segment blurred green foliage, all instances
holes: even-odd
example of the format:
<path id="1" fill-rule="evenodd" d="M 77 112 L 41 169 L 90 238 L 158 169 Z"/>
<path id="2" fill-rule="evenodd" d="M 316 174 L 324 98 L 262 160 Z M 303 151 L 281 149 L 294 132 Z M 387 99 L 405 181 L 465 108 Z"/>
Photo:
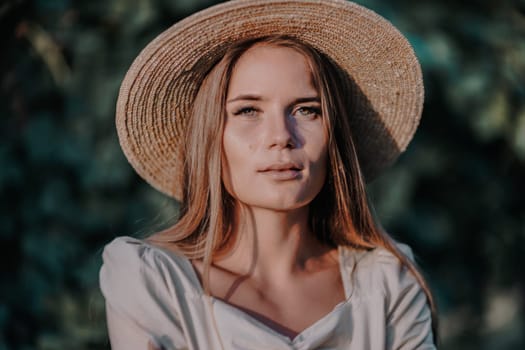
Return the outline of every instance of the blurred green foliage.
<path id="1" fill-rule="evenodd" d="M 0 152 L 0 243 L 2 247 L 0 321 L 0 349 L 108 349 L 103 300 L 97 285 L 103 245 L 117 235 L 140 235 L 167 224 L 176 212 L 177 204 L 152 190 L 135 175 L 119 149 L 113 122 L 118 87 L 132 60 L 148 42 L 169 25 L 215 1 L 197 0 L 8 0 L 0 3 L 0 111 L 2 120 Z M 525 2 L 468 0 L 456 1 L 358 1 L 390 19 L 410 39 L 423 66 L 426 86 L 426 104 L 421 126 L 411 146 L 400 162 L 371 185 L 371 196 L 382 222 L 395 237 L 413 247 L 433 289 L 439 305 L 443 349 L 525 349 L 525 208 L 525 189 Z"/>

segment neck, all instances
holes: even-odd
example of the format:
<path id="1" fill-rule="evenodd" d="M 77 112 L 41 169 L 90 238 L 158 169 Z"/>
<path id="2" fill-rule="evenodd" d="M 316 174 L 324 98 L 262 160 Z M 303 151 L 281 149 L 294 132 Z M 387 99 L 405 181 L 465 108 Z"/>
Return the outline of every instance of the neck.
<path id="1" fill-rule="evenodd" d="M 236 223 L 233 234 L 235 245 L 223 256 L 216 259 L 216 263 L 221 264 L 230 270 L 242 275 L 249 275 L 257 279 L 274 281 L 287 278 L 292 274 L 299 273 L 309 269 L 315 258 L 324 254 L 330 249 L 319 242 L 310 229 L 308 223 L 308 206 L 288 211 L 278 211 L 261 208 L 254 208 L 238 207 L 236 211 Z"/>

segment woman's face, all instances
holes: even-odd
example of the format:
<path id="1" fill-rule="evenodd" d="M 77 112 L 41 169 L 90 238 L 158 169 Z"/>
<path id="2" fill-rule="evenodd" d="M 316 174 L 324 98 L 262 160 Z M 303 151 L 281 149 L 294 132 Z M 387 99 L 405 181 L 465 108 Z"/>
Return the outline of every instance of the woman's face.
<path id="1" fill-rule="evenodd" d="M 302 54 L 290 48 L 260 44 L 248 49 L 239 59 L 233 70 L 227 93 L 226 116 L 223 138 L 223 182 L 228 192 L 236 199 L 245 205 L 281 211 L 295 209 L 306 205 L 311 202 L 321 189 L 325 181 L 327 161 L 327 138 L 323 124 L 319 94 L 313 85 L 310 67 Z"/>

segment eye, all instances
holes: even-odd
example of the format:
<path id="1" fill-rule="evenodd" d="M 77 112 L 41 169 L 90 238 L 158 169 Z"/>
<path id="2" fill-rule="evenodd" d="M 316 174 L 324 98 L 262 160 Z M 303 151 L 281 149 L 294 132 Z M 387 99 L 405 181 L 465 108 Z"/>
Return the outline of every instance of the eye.
<path id="1" fill-rule="evenodd" d="M 254 117 L 257 115 L 258 111 L 257 109 L 251 106 L 245 106 L 247 107 L 242 107 L 235 110 L 234 109 L 233 115 L 238 116 Z"/>
<path id="2" fill-rule="evenodd" d="M 300 117 L 304 117 L 312 119 L 319 117 L 321 114 L 321 110 L 319 107 L 309 106 L 302 106 L 298 108 L 294 111 L 294 115 Z"/>

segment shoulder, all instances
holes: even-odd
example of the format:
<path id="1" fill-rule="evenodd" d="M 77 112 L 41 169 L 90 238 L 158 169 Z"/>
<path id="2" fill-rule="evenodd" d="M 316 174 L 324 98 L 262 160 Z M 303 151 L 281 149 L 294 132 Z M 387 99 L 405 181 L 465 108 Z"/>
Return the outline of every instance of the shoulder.
<path id="1" fill-rule="evenodd" d="M 185 257 L 159 248 L 139 239 L 125 236 L 121 236 L 114 239 L 105 246 L 102 254 L 103 264 L 100 270 L 99 278 L 100 288 L 106 300 L 118 308 L 119 305 L 127 305 L 148 299 L 155 300 L 172 299 L 182 292 L 186 293 L 197 293 L 196 282 L 192 276 L 191 265 Z"/>
<path id="2" fill-rule="evenodd" d="M 355 268 L 380 270 L 387 269 L 398 269 L 402 267 L 402 263 L 396 255 L 387 249 L 382 247 L 378 247 L 366 250 L 360 250 L 348 247 L 343 247 L 343 263 L 345 266 Z M 412 249 L 407 244 L 397 243 L 396 246 L 402 254 L 406 256 L 410 261 L 414 261 L 414 257 Z"/>
<path id="3" fill-rule="evenodd" d="M 370 294 L 373 293 L 385 298 L 387 302 L 407 288 L 420 288 L 419 283 L 417 279 L 410 269 L 395 255 L 387 249 L 380 247 L 372 249 L 359 251 L 347 248 L 345 255 L 346 274 L 350 273 L 353 286 L 361 290 L 362 293 Z M 412 262 L 414 259 L 412 250 L 408 245 L 402 244 L 397 244 L 398 249 Z"/>
<path id="4" fill-rule="evenodd" d="M 352 267 L 352 275 L 351 279 L 355 294 L 362 303 L 369 306 L 368 310 L 381 318 L 386 325 L 386 340 L 388 349 L 408 348 L 413 349 L 435 349 L 433 343 L 431 310 L 428 302 L 426 293 L 411 269 L 394 254 L 385 248 L 377 248 L 367 251 L 361 251 L 347 250 L 348 261 L 346 264 Z M 409 261 L 413 261 L 412 251 L 409 246 L 397 244 L 398 249 L 407 257 Z"/>
<path id="5" fill-rule="evenodd" d="M 115 238 L 105 246 L 102 254 L 103 262 L 103 268 L 111 271 L 109 272 L 125 272 L 119 270 L 124 270 L 131 273 L 146 272 L 155 272 L 160 273 L 177 272 L 186 274 L 190 264 L 187 258 L 180 254 L 153 245 L 143 240 L 127 236 L 121 236 Z"/>

